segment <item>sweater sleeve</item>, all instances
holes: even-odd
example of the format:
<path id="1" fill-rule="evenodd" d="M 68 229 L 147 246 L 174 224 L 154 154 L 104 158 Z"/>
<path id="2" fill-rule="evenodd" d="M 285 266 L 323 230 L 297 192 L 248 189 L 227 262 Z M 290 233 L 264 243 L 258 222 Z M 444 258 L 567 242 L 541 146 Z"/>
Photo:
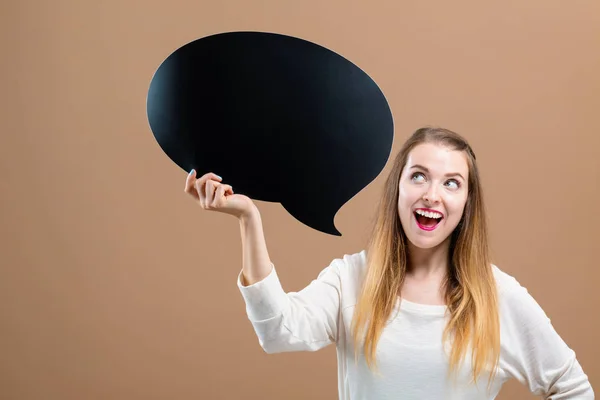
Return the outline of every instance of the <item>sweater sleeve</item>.
<path id="1" fill-rule="evenodd" d="M 274 353 L 298 351 L 316 351 L 336 341 L 338 336 L 338 322 L 340 306 L 340 277 L 336 259 L 318 274 L 317 278 L 299 292 L 285 292 L 280 282 L 274 264 L 269 275 L 262 280 L 251 285 L 244 285 L 242 272 L 239 273 L 237 284 L 246 305 L 246 313 L 257 335 L 261 347 L 268 353 Z"/>
<path id="2" fill-rule="evenodd" d="M 528 387 L 531 392 L 546 399 L 556 400 L 573 399 L 594 399 L 594 393 L 587 376 L 578 361 L 575 353 L 557 333 L 544 311 L 524 287 L 518 285 L 511 288 L 505 295 L 501 306 L 504 335 L 502 349 L 504 361 L 502 367 L 509 375 Z"/>

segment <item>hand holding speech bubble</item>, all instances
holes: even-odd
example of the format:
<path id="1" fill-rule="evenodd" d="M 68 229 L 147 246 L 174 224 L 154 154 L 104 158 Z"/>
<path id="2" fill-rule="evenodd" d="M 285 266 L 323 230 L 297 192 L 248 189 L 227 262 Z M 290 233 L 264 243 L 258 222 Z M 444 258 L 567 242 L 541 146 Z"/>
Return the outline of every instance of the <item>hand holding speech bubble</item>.
<path id="1" fill-rule="evenodd" d="M 157 142 L 169 158 L 188 173 L 194 167 L 199 176 L 208 172 L 217 173 L 238 192 L 256 200 L 279 203 L 300 222 L 321 232 L 341 236 L 334 224 L 334 216 L 344 204 L 377 177 L 387 162 L 393 142 L 393 116 L 384 95 L 375 82 L 362 70 L 340 55 L 312 42 L 280 34 L 257 32 L 227 32 L 198 39 L 179 48 L 165 59 L 154 74 L 147 95 L 147 113 L 150 127 Z"/>

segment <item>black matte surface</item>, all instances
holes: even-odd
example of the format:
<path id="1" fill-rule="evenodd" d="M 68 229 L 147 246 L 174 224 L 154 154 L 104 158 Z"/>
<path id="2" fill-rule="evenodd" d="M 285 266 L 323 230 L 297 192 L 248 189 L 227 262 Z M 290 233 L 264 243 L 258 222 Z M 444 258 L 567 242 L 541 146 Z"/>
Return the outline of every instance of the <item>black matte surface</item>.
<path id="1" fill-rule="evenodd" d="M 378 176 L 387 162 L 393 142 L 393 118 L 385 97 L 374 81 L 354 64 L 337 54 L 319 45 L 300 39 L 273 33 L 251 32 L 228 32 L 199 39 L 183 46 L 174 52 L 159 66 L 150 84 L 147 100 L 147 115 L 152 132 L 165 154 L 187 173 L 194 167 L 199 177 L 207 172 L 215 172 L 238 193 L 263 201 L 280 202 L 287 211 L 302 223 L 324 233 L 341 235 L 334 225 L 334 217 L 340 207 Z"/>

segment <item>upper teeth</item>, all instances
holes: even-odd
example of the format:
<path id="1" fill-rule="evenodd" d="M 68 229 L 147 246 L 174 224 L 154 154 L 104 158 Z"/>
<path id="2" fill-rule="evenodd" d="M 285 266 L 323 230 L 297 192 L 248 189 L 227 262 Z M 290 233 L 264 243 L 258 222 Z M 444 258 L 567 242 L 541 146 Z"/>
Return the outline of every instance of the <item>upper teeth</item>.
<path id="1" fill-rule="evenodd" d="M 442 216 L 442 214 L 436 212 L 432 212 L 421 210 L 417 210 L 416 213 L 423 216 L 430 218 L 441 218 Z"/>

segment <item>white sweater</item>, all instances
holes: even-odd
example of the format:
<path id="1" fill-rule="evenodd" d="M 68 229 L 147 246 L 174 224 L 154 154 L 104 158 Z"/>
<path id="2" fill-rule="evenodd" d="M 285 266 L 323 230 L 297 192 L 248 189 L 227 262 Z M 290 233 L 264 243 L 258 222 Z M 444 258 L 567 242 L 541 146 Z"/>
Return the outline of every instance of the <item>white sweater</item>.
<path id="1" fill-rule="evenodd" d="M 594 399 L 593 390 L 574 353 L 554 330 L 548 317 L 528 292 L 511 276 L 493 266 L 499 292 L 501 327 L 501 354 L 499 370 L 490 392 L 486 391 L 487 382 L 485 374 L 476 386 L 468 384 L 471 371 L 468 356 L 462 367 L 458 384 L 446 380 L 448 364 L 441 342 L 442 334 L 447 319 L 445 306 L 422 305 L 399 299 L 395 310 L 382 334 L 377 350 L 377 362 L 380 375 L 374 374 L 367 368 L 362 351 L 357 365 L 354 361 L 354 353 L 350 335 L 350 325 L 358 292 L 366 267 L 366 252 L 364 251 L 333 260 L 309 285 L 299 292 L 284 292 L 273 264 L 270 275 L 261 281 L 248 286 L 242 285 L 241 272 L 238 276 L 238 286 L 245 302 L 247 315 L 254 328 L 261 346 L 268 353 L 299 351 L 315 351 L 336 343 L 338 366 L 338 390 L 340 400 L 451 399 L 472 400 L 494 399 L 506 380 L 513 378 L 526 385 L 531 392 L 549 399 Z"/>

